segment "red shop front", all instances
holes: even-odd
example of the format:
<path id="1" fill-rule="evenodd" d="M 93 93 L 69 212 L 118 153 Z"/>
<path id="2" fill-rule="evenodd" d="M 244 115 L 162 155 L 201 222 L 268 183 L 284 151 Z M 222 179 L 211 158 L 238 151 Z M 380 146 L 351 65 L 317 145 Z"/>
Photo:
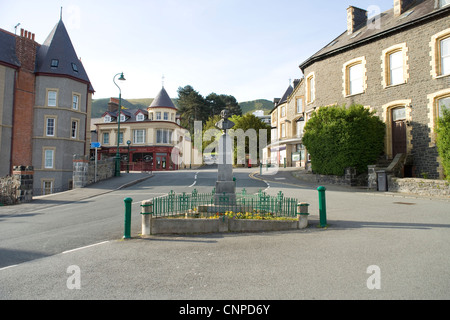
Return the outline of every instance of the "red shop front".
<path id="1" fill-rule="evenodd" d="M 132 146 L 128 147 L 120 147 L 119 151 L 121 159 L 121 171 L 163 171 L 178 170 L 178 149 L 171 147 L 145 147 Z M 114 157 L 117 152 L 117 148 L 108 148 L 102 147 L 98 154 L 103 154 L 103 157 Z"/>

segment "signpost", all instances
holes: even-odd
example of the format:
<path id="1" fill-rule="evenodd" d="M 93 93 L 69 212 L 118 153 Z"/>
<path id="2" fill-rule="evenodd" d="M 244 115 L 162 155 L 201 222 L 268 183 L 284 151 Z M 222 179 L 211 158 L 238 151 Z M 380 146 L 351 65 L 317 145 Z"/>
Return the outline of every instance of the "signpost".
<path id="1" fill-rule="evenodd" d="M 98 148 L 102 147 L 100 142 L 91 142 L 91 148 L 95 148 L 95 171 L 94 182 L 97 182 L 97 154 Z"/>

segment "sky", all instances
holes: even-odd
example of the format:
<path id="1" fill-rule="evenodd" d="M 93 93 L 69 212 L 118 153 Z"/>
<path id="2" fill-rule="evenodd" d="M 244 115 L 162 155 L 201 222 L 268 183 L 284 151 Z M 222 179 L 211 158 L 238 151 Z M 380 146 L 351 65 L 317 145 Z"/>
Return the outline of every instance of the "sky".
<path id="1" fill-rule="evenodd" d="M 382 12 L 393 8 L 393 0 L 215 0 L 131 0 L 125 1 L 107 0 L 0 0 L 0 28 L 14 33 L 16 24 L 20 23 L 16 33 L 22 28 L 35 34 L 36 41 L 42 44 L 59 20 L 62 6 L 62 18 L 76 51 L 86 70 L 95 90 L 94 99 L 118 97 L 118 90 L 113 81 L 115 74 L 122 72 L 127 80 L 119 83 L 123 99 L 144 98 L 154 98 L 161 89 L 164 80 L 164 87 L 172 98 L 176 98 L 178 88 L 190 85 L 204 97 L 212 93 L 232 95 L 240 102 L 261 99 L 273 100 L 282 96 L 292 80 L 303 77 L 299 65 L 346 30 L 347 9 L 349 5 L 372 11 L 377 7 Z"/>

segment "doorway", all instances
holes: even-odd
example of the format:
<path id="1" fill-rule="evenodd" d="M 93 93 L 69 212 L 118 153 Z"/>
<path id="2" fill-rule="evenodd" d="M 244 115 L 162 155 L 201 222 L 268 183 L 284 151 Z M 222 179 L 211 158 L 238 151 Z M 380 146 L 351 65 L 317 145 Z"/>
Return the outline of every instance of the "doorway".
<path id="1" fill-rule="evenodd" d="M 392 114 L 391 113 L 392 125 L 392 157 L 394 158 L 397 154 L 401 153 L 406 154 L 407 152 L 406 126 L 406 107 L 400 107 L 391 110 Z"/>

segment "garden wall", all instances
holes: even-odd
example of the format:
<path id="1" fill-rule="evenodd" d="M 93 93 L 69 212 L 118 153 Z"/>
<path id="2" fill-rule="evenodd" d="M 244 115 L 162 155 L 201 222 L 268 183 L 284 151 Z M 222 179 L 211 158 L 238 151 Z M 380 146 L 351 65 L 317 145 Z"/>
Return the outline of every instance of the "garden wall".
<path id="1" fill-rule="evenodd" d="M 411 194 L 422 196 L 441 197 L 450 197 L 450 182 L 443 180 L 422 179 L 416 178 L 399 178 L 392 176 L 388 176 L 388 192 L 395 192 Z"/>

